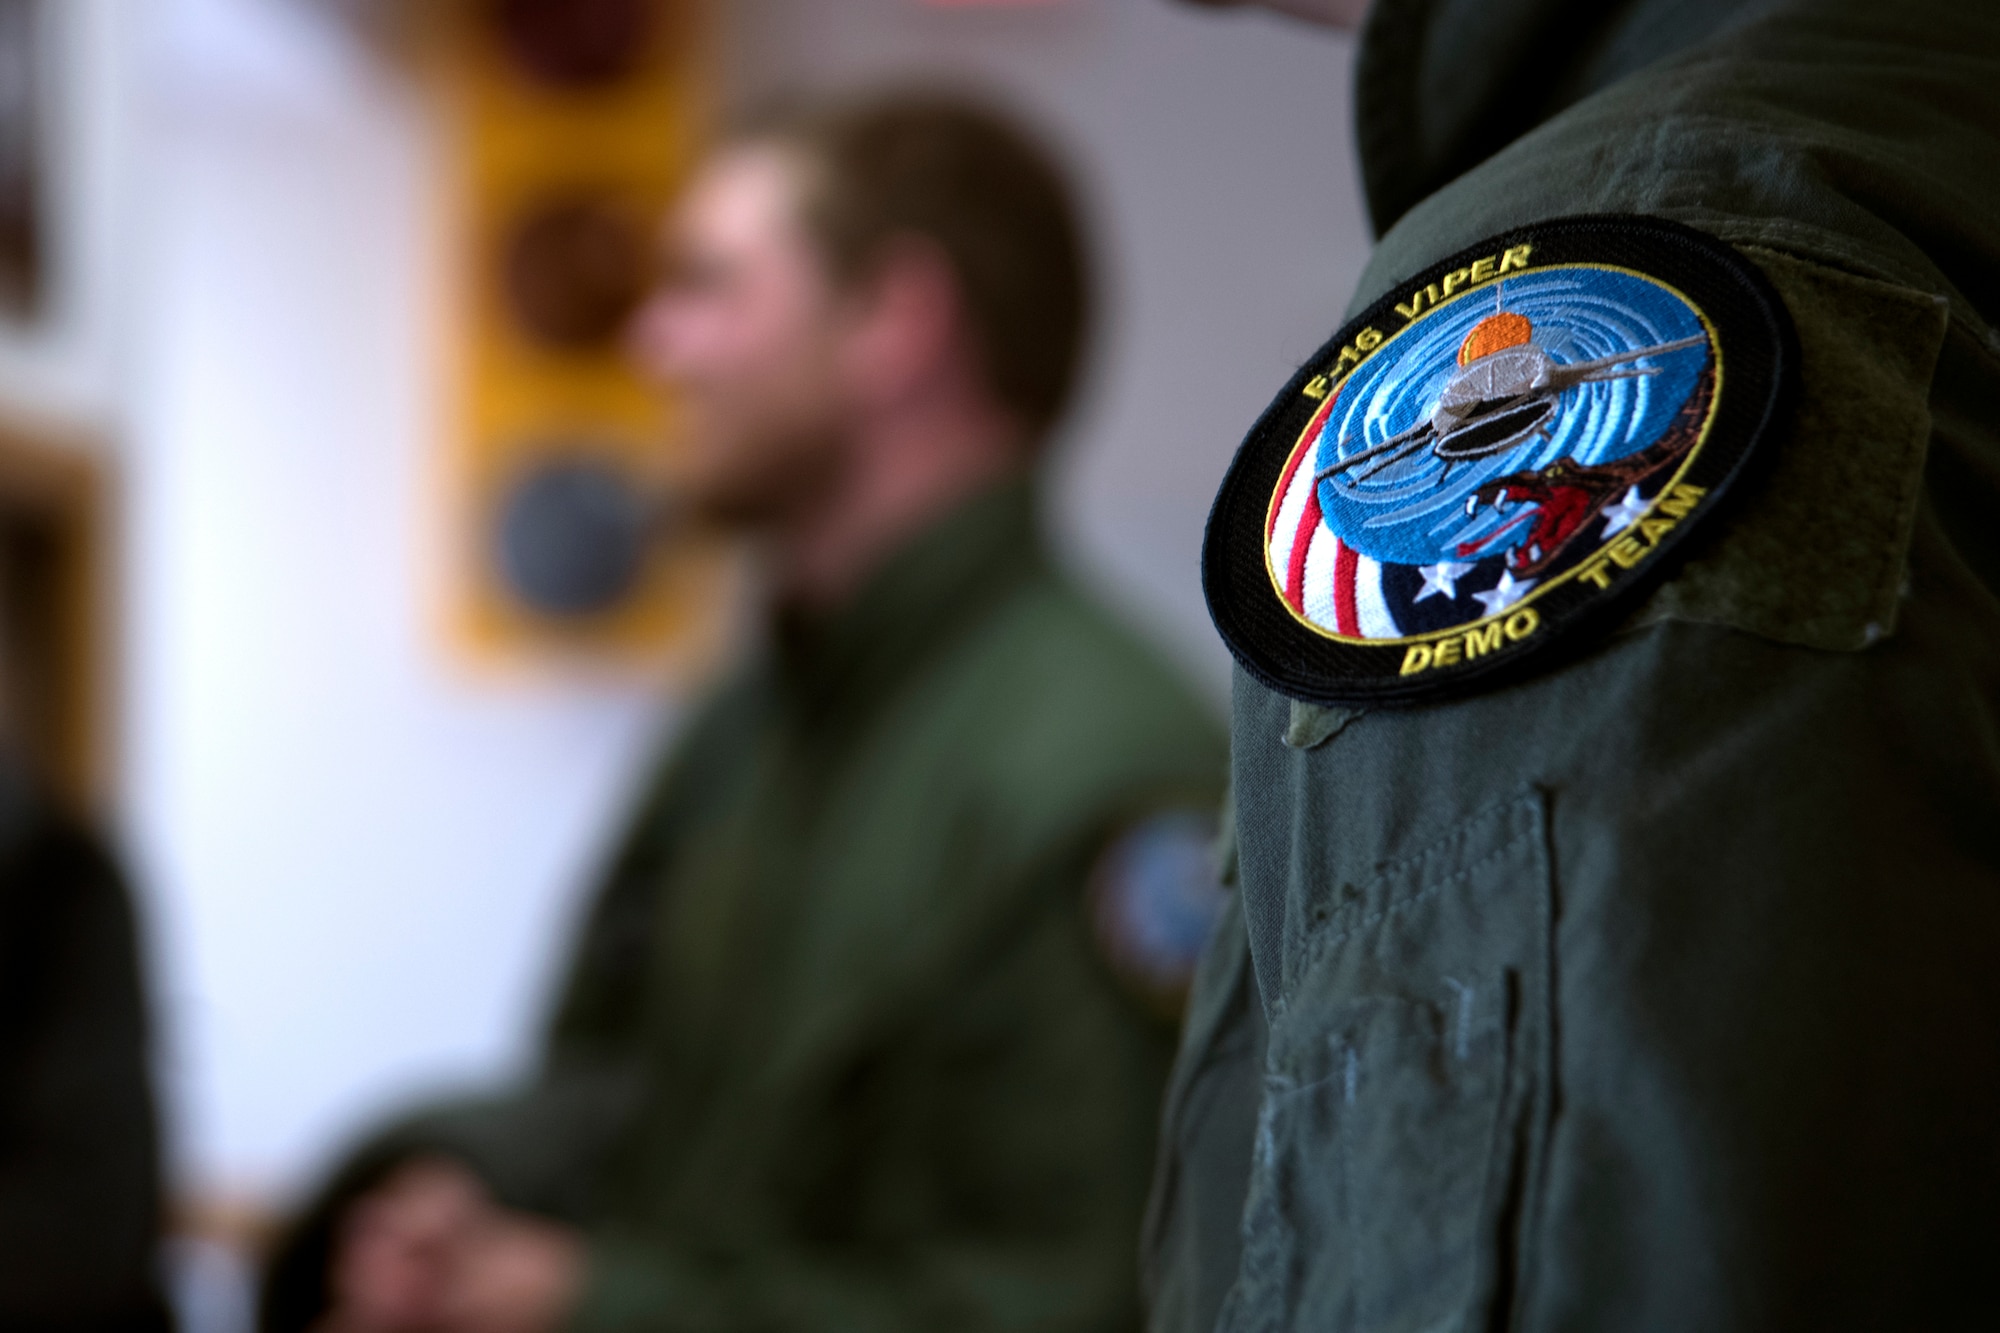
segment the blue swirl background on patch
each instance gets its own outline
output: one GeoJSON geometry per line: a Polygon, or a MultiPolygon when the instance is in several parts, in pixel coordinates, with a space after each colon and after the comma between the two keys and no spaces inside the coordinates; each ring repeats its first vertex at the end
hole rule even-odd
{"type": "MultiPolygon", "coordinates": [[[[1659,439],[1695,388],[1709,353],[1703,346],[1631,362],[1633,368],[1658,368],[1659,374],[1575,385],[1561,395],[1548,439],[1532,438],[1510,451],[1448,465],[1427,447],[1356,482],[1350,473],[1319,482],[1323,520],[1345,544],[1378,561],[1415,565],[1462,559],[1459,544],[1480,542],[1508,520],[1489,506],[1468,519],[1466,500],[1483,482],[1514,472],[1536,470],[1567,456],[1587,466],[1627,457],[1659,439]]],[[[1427,420],[1457,366],[1458,350],[1475,325],[1501,308],[1529,318],[1533,340],[1558,363],[1573,364],[1706,333],[1700,316],[1682,296],[1643,277],[1604,269],[1552,267],[1489,283],[1424,317],[1353,372],[1314,447],[1315,472],[1427,420]]],[[[1518,531],[1481,550],[1480,556],[1495,556],[1522,538],[1529,525],[1517,524],[1518,531]]]]}

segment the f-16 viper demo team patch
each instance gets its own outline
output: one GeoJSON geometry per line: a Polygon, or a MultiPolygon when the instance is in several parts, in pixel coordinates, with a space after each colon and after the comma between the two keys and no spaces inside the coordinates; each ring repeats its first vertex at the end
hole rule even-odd
{"type": "Polygon", "coordinates": [[[1652,584],[1674,550],[1712,513],[1783,415],[1797,361],[1789,318],[1760,271],[1723,243],[1681,225],[1643,217],[1591,217],[1539,223],[1462,252],[1402,284],[1341,331],[1302,370],[1251,431],[1228,472],[1210,518],[1203,559],[1204,585],[1216,626],[1247,671],[1284,694],[1335,704],[1411,701],[1447,695],[1553,647],[1574,628],[1598,622],[1652,584]]]}

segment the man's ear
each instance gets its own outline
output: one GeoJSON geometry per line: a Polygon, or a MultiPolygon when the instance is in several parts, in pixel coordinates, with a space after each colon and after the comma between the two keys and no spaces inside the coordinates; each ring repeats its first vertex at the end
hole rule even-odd
{"type": "Polygon", "coordinates": [[[963,294],[958,278],[940,246],[919,236],[894,239],[883,248],[856,295],[854,322],[847,340],[847,370],[851,384],[864,401],[880,404],[902,398],[942,376],[957,374],[965,367],[952,364],[971,355],[963,294]]]}

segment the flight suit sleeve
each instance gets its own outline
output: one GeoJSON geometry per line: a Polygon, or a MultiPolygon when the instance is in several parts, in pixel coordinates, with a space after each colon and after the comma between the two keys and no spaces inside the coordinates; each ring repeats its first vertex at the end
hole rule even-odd
{"type": "Polygon", "coordinates": [[[1209,1333],[1236,1274],[1241,1220],[1264,1065],[1264,1019],[1253,981],[1240,904],[1232,894],[1195,977],[1181,1043],[1162,1112],[1161,1145],[1142,1241],[1142,1283],[1151,1333],[1209,1333]]]}
{"type": "Polygon", "coordinates": [[[1734,517],[1631,623],[1558,669],[1466,699],[1363,715],[1308,752],[1285,746],[1290,701],[1239,681],[1236,783],[1245,793],[1243,894],[1270,1023],[1263,1119],[1250,1170],[1244,1255],[1223,1328],[1511,1327],[1639,1330],[1984,1326],[1997,1314],[1980,1242],[2000,1187],[1991,1121],[2000,1103],[2000,767],[1991,739],[2000,709],[2000,613],[1993,573],[1948,515],[1993,511],[1996,450],[1985,352],[1930,299],[1794,258],[1760,255],[1798,323],[1804,375],[1795,432],[1734,517]]]}
{"type": "Polygon", "coordinates": [[[581,1333],[739,1333],[861,1328],[880,1331],[1037,1329],[1086,1331],[1137,1327],[1135,1252],[1152,1152],[1158,1100],[1170,1053],[1170,1032],[1116,981],[1094,945],[1081,906],[1088,856],[1066,855],[990,897],[1038,905],[1027,919],[960,952],[955,984],[922,983],[880,1040],[894,1058],[849,1066],[846,1086],[814,1128],[824,1146],[804,1143],[785,1171],[792,1202],[760,1222],[731,1221],[695,1234],[637,1224],[593,1232],[588,1290],[568,1327],[581,1333]]]}

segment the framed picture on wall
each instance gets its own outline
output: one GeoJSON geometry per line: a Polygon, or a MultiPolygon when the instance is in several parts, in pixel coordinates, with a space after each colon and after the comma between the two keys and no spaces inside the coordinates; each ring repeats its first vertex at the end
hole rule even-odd
{"type": "Polygon", "coordinates": [[[44,205],[42,197],[45,74],[42,26],[43,8],[51,0],[0,0],[0,317],[19,323],[33,322],[42,314],[44,302],[44,205]]]}
{"type": "Polygon", "coordinates": [[[110,542],[107,484],[98,446],[0,417],[0,745],[24,759],[43,782],[81,808],[95,804],[107,788],[109,655],[107,589],[110,542]]]}

